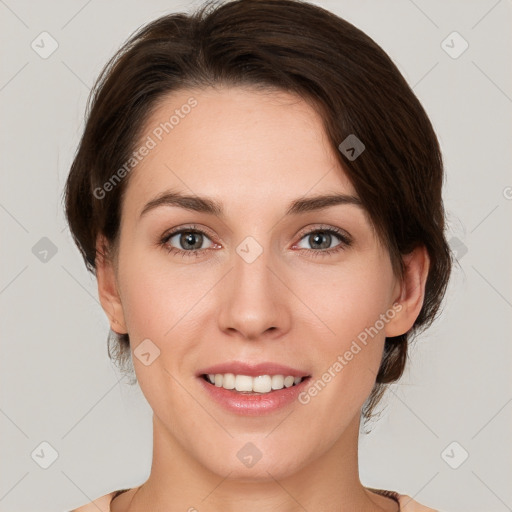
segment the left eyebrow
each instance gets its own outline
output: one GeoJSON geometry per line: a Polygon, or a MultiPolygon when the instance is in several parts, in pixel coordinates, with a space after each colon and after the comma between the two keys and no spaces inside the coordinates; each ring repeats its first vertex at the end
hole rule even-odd
{"type": "Polygon", "coordinates": [[[322,210],[337,205],[354,205],[362,208],[362,202],[358,197],[344,194],[332,194],[328,195],[319,195],[308,198],[295,200],[289,206],[286,212],[286,215],[294,215],[312,211],[322,210]]]}
{"type": "MultiPolygon", "coordinates": [[[[221,204],[212,198],[186,195],[176,192],[172,192],[166,191],[147,203],[142,210],[140,217],[152,210],[158,207],[165,206],[177,206],[188,210],[200,212],[220,217],[224,217],[224,212],[221,204]]],[[[362,202],[358,197],[344,194],[331,194],[327,195],[318,195],[313,197],[297,199],[291,202],[286,211],[285,215],[296,215],[308,212],[322,210],[337,205],[354,205],[362,208],[362,202]]]]}

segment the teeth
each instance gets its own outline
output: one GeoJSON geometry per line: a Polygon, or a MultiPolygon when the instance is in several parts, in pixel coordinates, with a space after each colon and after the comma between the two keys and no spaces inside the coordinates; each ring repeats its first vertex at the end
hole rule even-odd
{"type": "Polygon", "coordinates": [[[281,375],[275,375],[271,377],[271,385],[272,389],[276,390],[281,389],[284,387],[284,377],[281,375]]]}
{"type": "Polygon", "coordinates": [[[226,389],[230,390],[235,388],[236,383],[235,376],[234,374],[225,374],[223,377],[223,381],[222,386],[226,389]]]}
{"type": "Polygon", "coordinates": [[[262,375],[254,377],[243,375],[237,375],[230,373],[225,374],[208,374],[206,379],[217,387],[222,387],[229,390],[235,390],[244,393],[259,393],[264,394],[272,391],[291,387],[300,383],[304,379],[301,377],[279,375],[262,375]]]}
{"type": "Polygon", "coordinates": [[[244,391],[249,392],[253,391],[253,378],[249,376],[240,375],[236,375],[235,380],[235,389],[238,391],[244,391]]]}
{"type": "Polygon", "coordinates": [[[288,388],[289,387],[293,386],[294,382],[294,377],[292,376],[288,376],[284,378],[284,386],[288,388]]]}
{"type": "Polygon", "coordinates": [[[272,390],[271,383],[271,377],[268,375],[261,375],[263,376],[258,376],[251,379],[253,382],[252,387],[254,392],[263,393],[267,393],[272,390]]]}

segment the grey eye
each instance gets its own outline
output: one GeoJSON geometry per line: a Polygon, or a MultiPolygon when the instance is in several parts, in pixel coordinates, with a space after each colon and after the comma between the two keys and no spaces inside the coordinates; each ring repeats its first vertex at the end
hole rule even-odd
{"type": "Polygon", "coordinates": [[[333,247],[338,244],[331,245],[337,237],[341,243],[341,238],[337,235],[329,231],[325,230],[317,230],[307,234],[301,239],[307,241],[312,247],[304,247],[300,245],[303,242],[299,242],[299,247],[307,249],[328,249],[333,247]]]}

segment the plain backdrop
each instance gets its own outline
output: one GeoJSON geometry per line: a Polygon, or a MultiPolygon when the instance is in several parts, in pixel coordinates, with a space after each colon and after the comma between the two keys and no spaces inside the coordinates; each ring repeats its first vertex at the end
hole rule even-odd
{"type": "MultiPolygon", "coordinates": [[[[172,1],[70,0],[0,0],[0,69],[1,147],[0,215],[1,233],[0,302],[1,311],[0,404],[0,512],[66,511],[116,489],[139,485],[148,478],[152,453],[151,411],[138,386],[128,387],[107,357],[106,342],[109,325],[97,299],[96,280],[86,269],[64,221],[61,192],[84,124],[84,110],[90,87],[105,63],[136,28],[171,11],[189,11],[201,2],[172,1]]],[[[512,510],[512,495],[511,270],[512,154],[511,0],[326,0],[314,2],[334,12],[368,33],[392,57],[429,114],[442,146],[447,176],[444,190],[450,242],[458,257],[442,314],[433,327],[413,344],[408,368],[400,382],[391,386],[381,406],[382,417],[360,441],[360,476],[364,485],[402,492],[429,506],[452,512],[503,512],[512,510]]]]}

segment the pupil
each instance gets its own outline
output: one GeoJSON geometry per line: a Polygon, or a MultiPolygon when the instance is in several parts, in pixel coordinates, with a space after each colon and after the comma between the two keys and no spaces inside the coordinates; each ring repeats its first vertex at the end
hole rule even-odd
{"type": "Polygon", "coordinates": [[[329,248],[330,244],[330,234],[321,232],[323,233],[318,233],[312,236],[313,241],[312,245],[314,246],[316,244],[320,244],[321,248],[329,248]],[[322,238],[327,239],[327,240],[326,244],[321,242],[322,238]]]}
{"type": "Polygon", "coordinates": [[[183,235],[181,235],[185,237],[185,245],[189,244],[193,246],[192,247],[193,249],[200,248],[202,244],[201,243],[201,242],[194,244],[194,237],[200,236],[200,234],[196,233],[188,233],[183,235]],[[194,245],[198,246],[196,247],[194,247],[194,245]]]}

